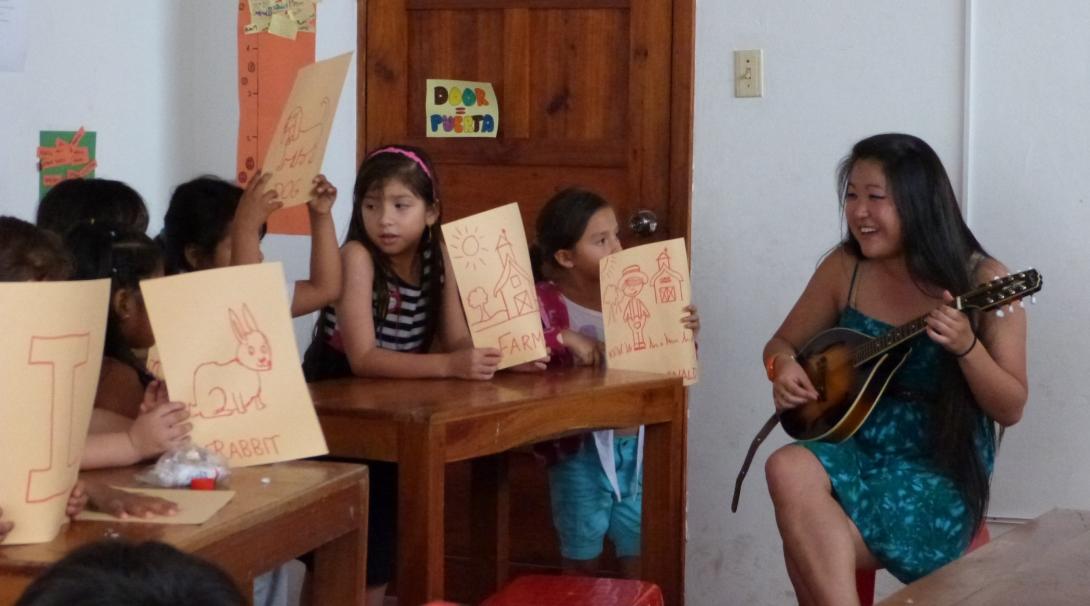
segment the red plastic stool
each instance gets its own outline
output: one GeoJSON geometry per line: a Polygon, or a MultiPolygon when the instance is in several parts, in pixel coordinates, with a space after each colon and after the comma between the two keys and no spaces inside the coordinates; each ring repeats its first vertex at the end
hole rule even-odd
{"type": "Polygon", "coordinates": [[[650,582],[635,580],[570,576],[528,575],[517,578],[485,601],[480,606],[663,606],[663,596],[658,586],[650,582]]]}
{"type": "MultiPolygon", "coordinates": [[[[875,578],[876,575],[874,570],[856,570],[856,584],[861,606],[873,606],[874,600],[875,578]]],[[[965,552],[966,554],[989,542],[990,536],[986,525],[982,525],[965,552]]]]}

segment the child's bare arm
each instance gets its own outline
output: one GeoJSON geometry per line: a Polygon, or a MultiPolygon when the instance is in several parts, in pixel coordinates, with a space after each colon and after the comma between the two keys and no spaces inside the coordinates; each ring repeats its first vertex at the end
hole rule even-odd
{"type": "Polygon", "coordinates": [[[244,192],[236,210],[231,227],[231,265],[237,266],[262,262],[260,249],[261,229],[273,212],[284,205],[276,199],[278,195],[275,190],[265,188],[272,174],[258,171],[244,192]]]}
{"type": "Polygon", "coordinates": [[[92,469],[130,465],[187,443],[192,424],[185,421],[189,416],[188,407],[184,402],[166,402],[166,389],[160,381],[154,381],[147,387],[141,413],[126,431],[88,434],[80,469],[92,469]]]}
{"type": "Polygon", "coordinates": [[[86,491],[88,495],[90,508],[120,518],[135,517],[146,518],[152,515],[172,516],[177,513],[177,505],[170,501],[156,497],[142,495],[120,490],[99,482],[86,482],[86,491]]]}
{"type": "Polygon", "coordinates": [[[310,272],[309,279],[297,281],[291,306],[292,316],[301,316],[316,310],[336,300],[340,295],[342,280],[341,258],[331,211],[337,192],[336,188],[326,180],[325,175],[315,177],[311,200],[308,204],[311,233],[310,272]]]}
{"type": "Polygon", "coordinates": [[[374,336],[374,323],[371,303],[374,266],[369,252],[359,243],[351,242],[346,245],[342,254],[345,279],[344,288],[336,307],[338,324],[353,375],[366,377],[421,378],[454,377],[472,379],[490,379],[494,373],[501,357],[499,350],[466,348],[447,353],[408,353],[385,350],[377,346],[374,336]]]}

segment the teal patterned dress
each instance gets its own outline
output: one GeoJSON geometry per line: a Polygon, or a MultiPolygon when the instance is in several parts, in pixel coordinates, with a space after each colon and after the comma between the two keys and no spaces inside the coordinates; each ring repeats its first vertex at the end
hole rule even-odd
{"type": "MultiPolygon", "coordinates": [[[[972,521],[960,493],[951,479],[937,470],[929,455],[929,408],[938,388],[939,363],[943,350],[922,333],[911,342],[912,352],[892,380],[889,388],[861,429],[851,439],[839,444],[816,442],[799,443],[818,458],[829,475],[835,497],[858,528],[867,547],[895,577],[906,583],[922,577],[960,556],[971,542],[972,521]]],[[[838,325],[873,336],[886,332],[893,327],[849,307],[842,314],[838,325]]],[[[981,428],[975,440],[978,452],[990,475],[994,460],[994,431],[986,416],[981,413],[981,428]]]]}

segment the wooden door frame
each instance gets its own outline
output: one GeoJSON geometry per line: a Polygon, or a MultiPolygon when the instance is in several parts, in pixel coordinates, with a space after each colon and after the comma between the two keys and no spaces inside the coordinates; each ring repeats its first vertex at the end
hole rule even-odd
{"type": "MultiPolygon", "coordinates": [[[[671,106],[669,188],[668,214],[665,224],[672,237],[685,237],[687,248],[691,248],[691,211],[693,160],[694,75],[695,69],[695,0],[671,0],[673,11],[671,51],[671,106]]],[[[367,100],[367,0],[357,0],[357,77],[356,120],[357,140],[356,149],[357,167],[363,162],[366,152],[367,100]]]]}

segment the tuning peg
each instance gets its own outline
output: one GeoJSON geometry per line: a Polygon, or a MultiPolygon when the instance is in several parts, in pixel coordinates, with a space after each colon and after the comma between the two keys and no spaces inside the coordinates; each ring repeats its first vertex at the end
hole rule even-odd
{"type": "Polygon", "coordinates": [[[996,317],[1001,318],[1003,318],[1005,315],[1004,311],[1001,308],[996,311],[996,317]]]}
{"type": "Polygon", "coordinates": [[[1017,302],[1019,302],[1019,306],[1024,309],[1025,307],[1025,303],[1024,299],[1021,299],[1017,302]]]}
{"type": "Polygon", "coordinates": [[[1037,299],[1035,295],[1032,295],[1030,298],[1031,304],[1035,305],[1037,303],[1037,299]]]}
{"type": "Polygon", "coordinates": [[[1014,308],[1013,303],[1008,305],[1008,311],[1009,313],[1013,313],[1014,312],[1014,308]]]}

